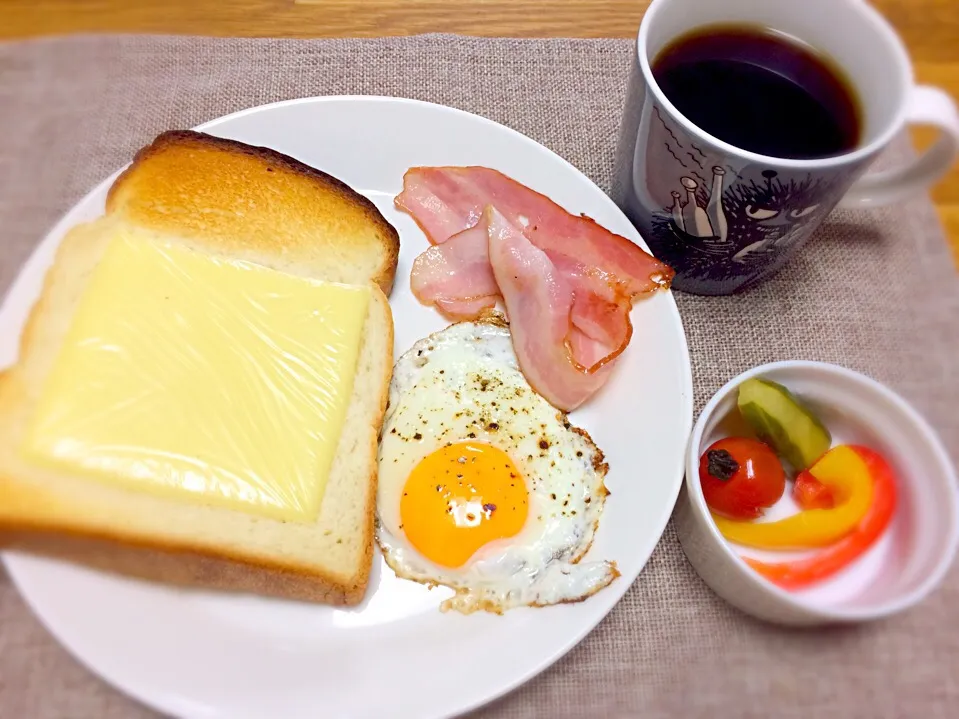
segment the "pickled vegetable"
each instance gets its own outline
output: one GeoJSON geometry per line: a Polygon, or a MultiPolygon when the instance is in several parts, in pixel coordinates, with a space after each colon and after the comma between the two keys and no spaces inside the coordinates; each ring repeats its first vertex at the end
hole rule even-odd
{"type": "Polygon", "coordinates": [[[752,378],[739,385],[738,406],[742,416],[759,438],[768,444],[798,472],[810,467],[830,448],[832,440],[829,431],[810,409],[806,407],[785,387],[768,379],[752,378]]]}

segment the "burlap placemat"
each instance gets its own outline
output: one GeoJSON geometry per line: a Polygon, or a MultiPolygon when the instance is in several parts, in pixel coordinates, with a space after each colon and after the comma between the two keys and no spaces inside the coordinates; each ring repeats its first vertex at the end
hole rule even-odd
{"type": "MultiPolygon", "coordinates": [[[[608,189],[631,49],[629,41],[495,40],[426,36],[406,39],[306,41],[115,38],[64,39],[0,46],[0,289],[8,285],[31,250],[60,214],[161,130],[195,124],[238,109],[282,99],[323,94],[364,93],[399,95],[443,103],[484,115],[527,134],[571,161],[601,186],[608,189]]],[[[959,715],[959,572],[953,571],[940,591],[914,611],[876,624],[823,631],[786,631],[750,620],[715,597],[689,568],[671,526],[638,581],[604,623],[553,669],[477,715],[513,717],[641,716],[646,717],[946,717],[959,715]]],[[[932,421],[955,456],[959,443],[959,282],[933,208],[925,198],[868,214],[836,213],[803,255],[772,281],[747,294],[725,298],[678,297],[692,354],[697,406],[733,375],[763,361],[806,358],[835,362],[868,373],[901,391],[932,421]]],[[[75,663],[37,623],[5,576],[0,574],[0,718],[102,718],[154,716],[113,690],[75,663]]],[[[902,142],[885,161],[907,152],[902,142]]]]}

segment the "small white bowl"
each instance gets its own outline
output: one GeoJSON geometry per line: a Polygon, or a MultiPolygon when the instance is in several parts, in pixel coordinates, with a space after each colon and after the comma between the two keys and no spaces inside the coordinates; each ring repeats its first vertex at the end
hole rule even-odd
{"type": "MultiPolygon", "coordinates": [[[[677,527],[682,546],[691,564],[713,590],[731,604],[760,619],[788,625],[809,625],[870,620],[890,615],[916,605],[939,584],[953,560],[959,541],[959,494],[955,470],[934,431],[921,416],[894,392],[868,377],[834,365],[803,361],[788,361],[759,366],[731,380],[707,404],[696,423],[688,447],[685,485],[677,506],[677,527]],[[729,544],[715,526],[701,491],[699,468],[700,455],[717,439],[742,433],[745,427],[736,405],[738,386],[747,379],[758,376],[782,383],[818,414],[833,436],[833,445],[858,442],[885,455],[896,473],[898,502],[892,522],[880,539],[858,560],[838,574],[806,590],[787,592],[763,578],[743,561],[740,554],[769,559],[778,555],[729,544]]],[[[781,500],[774,511],[792,500],[781,500]]]]}

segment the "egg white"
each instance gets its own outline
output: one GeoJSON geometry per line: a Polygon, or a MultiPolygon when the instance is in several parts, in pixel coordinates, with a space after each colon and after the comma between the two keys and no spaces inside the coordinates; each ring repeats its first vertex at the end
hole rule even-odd
{"type": "Polygon", "coordinates": [[[618,575],[614,562],[578,562],[592,543],[607,493],[603,481],[607,468],[601,452],[585,432],[571,426],[566,417],[532,390],[518,366],[507,325],[498,315],[484,321],[457,323],[416,343],[395,365],[379,451],[379,478],[377,504],[377,538],[387,562],[398,576],[424,583],[452,587],[457,593],[441,607],[467,613],[480,609],[497,612],[519,606],[539,606],[582,600],[611,583],[618,575]],[[422,556],[405,538],[400,517],[400,501],[407,478],[422,458],[449,443],[484,442],[505,451],[522,475],[529,492],[528,519],[519,534],[483,545],[463,567],[441,567],[422,556]]]}

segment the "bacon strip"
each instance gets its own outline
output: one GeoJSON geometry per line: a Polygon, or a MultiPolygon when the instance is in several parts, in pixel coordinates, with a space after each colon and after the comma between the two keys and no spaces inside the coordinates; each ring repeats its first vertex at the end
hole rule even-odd
{"type": "Polygon", "coordinates": [[[442,243],[454,235],[477,224],[486,206],[491,204],[512,224],[518,226],[534,245],[548,254],[553,261],[568,259],[599,270],[616,278],[631,296],[668,287],[674,273],[668,266],[652,257],[626,238],[610,232],[588,217],[570,214],[547,197],[490,168],[478,167],[420,167],[409,169],[404,177],[404,190],[395,198],[395,204],[410,213],[435,245],[442,243]]]}
{"type": "MultiPolygon", "coordinates": [[[[495,306],[500,291],[489,260],[486,219],[481,219],[477,224],[424,251],[414,262],[411,275],[411,286],[415,296],[425,304],[433,304],[448,318],[454,320],[474,320],[485,310],[495,306]]],[[[575,363],[585,371],[591,371],[617,357],[628,344],[633,330],[629,319],[630,301],[620,287],[598,273],[577,263],[565,259],[554,264],[560,274],[569,280],[574,296],[569,320],[585,337],[575,336],[569,347],[575,363]]]]}
{"type": "Polygon", "coordinates": [[[597,358],[588,356],[581,351],[582,342],[571,345],[572,353],[575,360],[589,370],[599,363],[607,363],[620,354],[628,344],[632,335],[632,327],[629,316],[629,304],[625,306],[607,301],[591,293],[582,293],[574,291],[574,298],[570,313],[570,321],[574,328],[607,350],[597,358]]]}
{"type": "Polygon", "coordinates": [[[571,363],[577,371],[588,374],[594,374],[611,363],[620,352],[612,345],[593,339],[573,325],[569,327],[566,339],[566,346],[571,363]]]}
{"type": "Polygon", "coordinates": [[[467,300],[498,295],[499,291],[489,263],[487,231],[485,222],[478,222],[475,226],[462,231],[440,244],[431,246],[414,260],[411,275],[411,288],[415,296],[424,304],[433,304],[439,301],[467,300]]]}
{"type": "Polygon", "coordinates": [[[435,307],[449,319],[459,321],[476,320],[484,310],[495,308],[499,295],[494,295],[465,299],[439,299],[435,301],[435,307]]]}
{"type": "Polygon", "coordinates": [[[427,235],[432,246],[415,260],[411,278],[412,291],[423,303],[432,304],[451,319],[474,319],[496,303],[501,294],[505,301],[518,360],[530,384],[552,404],[567,411],[577,407],[603,385],[611,364],[627,346],[633,333],[629,315],[633,298],[669,286],[674,271],[625,238],[610,232],[588,217],[571,215],[548,198],[491,169],[480,167],[428,167],[409,169],[394,204],[410,213],[427,235]]]}
{"type": "Polygon", "coordinates": [[[599,363],[605,364],[615,358],[624,350],[632,336],[632,327],[629,315],[631,308],[631,300],[624,287],[608,274],[587,267],[566,257],[551,258],[558,270],[570,280],[573,286],[574,298],[570,319],[575,328],[604,347],[606,352],[597,357],[592,355],[598,348],[594,346],[584,353],[585,343],[581,341],[572,342],[571,347],[574,359],[583,366],[589,368],[599,363]]]}
{"type": "Polygon", "coordinates": [[[494,207],[488,207],[487,214],[490,262],[509,315],[513,346],[523,372],[533,389],[558,408],[565,411],[572,411],[596,392],[608,378],[608,364],[591,373],[579,370],[569,356],[575,345],[583,355],[593,359],[591,340],[578,330],[571,330],[570,314],[573,303],[573,287],[569,279],[557,270],[545,252],[534,246],[519,229],[494,207]]]}
{"type": "Polygon", "coordinates": [[[461,173],[451,173],[443,172],[444,168],[421,167],[408,169],[404,176],[404,188],[394,199],[394,204],[411,215],[427,236],[431,244],[440,244],[452,236],[476,224],[482,215],[473,211],[463,203],[456,203],[456,196],[469,194],[469,189],[460,185],[465,179],[461,173]],[[455,202],[455,207],[449,206],[448,201],[455,202]]]}

